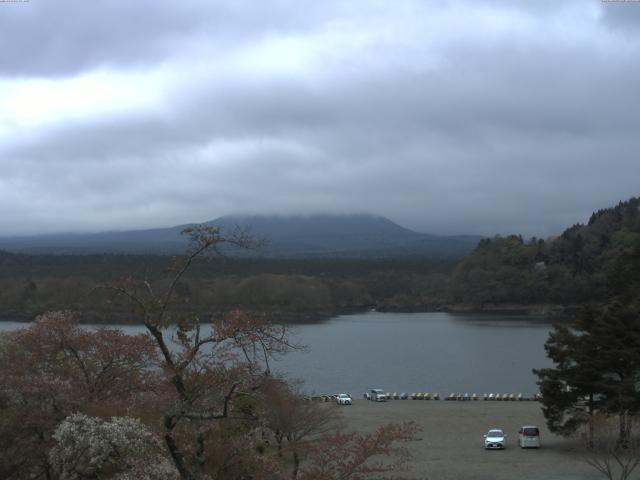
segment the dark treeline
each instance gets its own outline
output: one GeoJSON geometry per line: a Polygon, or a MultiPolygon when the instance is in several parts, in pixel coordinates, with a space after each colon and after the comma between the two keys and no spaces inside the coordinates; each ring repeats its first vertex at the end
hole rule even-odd
{"type": "MultiPolygon", "coordinates": [[[[186,306],[204,313],[228,311],[237,308],[276,314],[287,320],[314,319],[342,312],[376,308],[380,310],[421,311],[448,309],[485,310],[515,308],[522,310],[555,307],[560,310],[577,305],[600,302],[607,297],[607,278],[616,261],[640,243],[640,199],[633,198],[614,207],[595,212],[586,225],[575,224],[559,236],[526,240],[519,236],[498,237],[482,240],[474,251],[459,263],[444,260],[404,259],[253,259],[223,258],[201,259],[194,265],[189,280],[181,283],[178,289],[186,306]]],[[[70,309],[86,312],[87,320],[134,321],[123,314],[127,309],[95,287],[128,276],[147,278],[151,284],[160,280],[172,261],[172,257],[151,255],[29,255],[0,252],[0,311],[5,318],[29,318],[49,310],[70,309]]]]}
{"type": "MultiPolygon", "coordinates": [[[[200,260],[193,266],[190,278],[179,285],[178,291],[188,306],[204,313],[223,312],[236,308],[275,313],[289,320],[314,319],[344,311],[357,311],[369,308],[413,310],[426,309],[441,305],[446,301],[446,280],[454,267],[455,262],[440,260],[423,260],[310,259],[306,260],[213,258],[200,260]]],[[[70,309],[84,312],[88,320],[130,321],[119,316],[126,311],[118,301],[111,301],[98,286],[121,278],[131,276],[149,279],[151,283],[162,282],[163,274],[172,263],[172,257],[148,255],[31,255],[0,252],[0,303],[4,316],[10,318],[29,318],[49,310],[70,309]]]]}

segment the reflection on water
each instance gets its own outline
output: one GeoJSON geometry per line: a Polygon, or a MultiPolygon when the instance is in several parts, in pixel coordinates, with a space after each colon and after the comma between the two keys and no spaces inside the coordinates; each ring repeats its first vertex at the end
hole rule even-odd
{"type": "MultiPolygon", "coordinates": [[[[304,352],[294,352],[279,359],[274,366],[277,371],[285,373],[289,378],[304,380],[304,391],[321,393],[349,392],[359,397],[366,388],[381,388],[388,391],[435,392],[445,395],[452,392],[501,393],[523,393],[528,396],[536,391],[535,379],[530,369],[550,366],[543,347],[552,324],[549,319],[537,316],[513,315],[426,313],[368,313],[339,316],[325,322],[291,327],[294,341],[308,346],[304,352]]],[[[15,322],[0,322],[0,330],[11,330],[26,325],[15,322]]],[[[126,332],[135,333],[143,331],[143,326],[121,326],[126,332]]]]}

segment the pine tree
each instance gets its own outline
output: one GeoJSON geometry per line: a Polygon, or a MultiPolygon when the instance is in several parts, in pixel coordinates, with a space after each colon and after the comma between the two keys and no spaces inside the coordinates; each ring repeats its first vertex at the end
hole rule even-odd
{"type": "Polygon", "coordinates": [[[609,298],[606,304],[599,307],[585,308],[570,326],[555,326],[545,345],[548,357],[555,363],[555,368],[534,370],[543,396],[543,412],[550,430],[566,435],[572,433],[583,424],[589,425],[594,413],[599,412],[611,416],[617,416],[619,421],[619,442],[624,446],[629,442],[631,419],[640,412],[640,243],[619,257],[608,276],[608,288],[609,298]]]}

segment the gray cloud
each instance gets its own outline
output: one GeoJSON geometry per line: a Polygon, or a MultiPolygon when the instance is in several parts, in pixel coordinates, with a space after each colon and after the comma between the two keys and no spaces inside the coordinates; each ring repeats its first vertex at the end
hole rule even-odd
{"type": "Polygon", "coordinates": [[[124,3],[118,0],[108,0],[92,3],[81,0],[65,0],[61,2],[28,2],[28,4],[4,6],[0,16],[0,32],[6,44],[13,47],[0,50],[0,73],[6,75],[28,76],[33,75],[71,75],[82,70],[100,67],[122,68],[135,66],[144,67],[186,54],[195,46],[206,47],[213,55],[240,43],[248,43],[269,32],[287,32],[306,28],[323,13],[323,9],[293,1],[275,0],[268,2],[255,2],[248,0],[225,1],[189,0],[172,2],[162,5],[152,0],[142,0],[124,3]]]}
{"type": "Polygon", "coordinates": [[[17,48],[0,53],[0,80],[73,78],[99,69],[107,74],[134,74],[153,85],[163,83],[156,105],[58,117],[0,137],[0,230],[9,233],[70,230],[93,230],[159,226],[205,220],[230,213],[370,212],[385,215],[410,227],[435,233],[519,233],[543,236],[588,218],[590,212],[638,193],[638,100],[640,37],[628,33],[634,22],[619,17],[622,6],[598,2],[532,2],[515,7],[513,2],[485,1],[481,2],[402,2],[392,8],[385,2],[322,2],[322,6],[292,2],[183,2],[173,4],[104,2],[97,9],[84,2],[57,3],[33,2],[0,18],[1,35],[22,40],[17,48]]]}
{"type": "Polygon", "coordinates": [[[604,25],[612,30],[627,34],[640,34],[640,4],[633,2],[610,1],[604,3],[601,13],[601,20],[604,25]]]}

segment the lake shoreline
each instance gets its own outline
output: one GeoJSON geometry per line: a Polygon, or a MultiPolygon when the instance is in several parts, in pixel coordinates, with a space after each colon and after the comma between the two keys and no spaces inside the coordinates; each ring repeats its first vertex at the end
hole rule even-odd
{"type": "MultiPolygon", "coordinates": [[[[554,318],[566,318],[574,315],[579,312],[581,307],[577,305],[561,305],[539,304],[532,305],[512,304],[498,304],[486,305],[481,307],[467,304],[442,304],[416,307],[412,308],[396,308],[388,306],[366,306],[368,307],[317,311],[313,310],[301,312],[254,312],[259,315],[266,315],[273,323],[290,324],[306,324],[321,323],[337,316],[360,314],[372,311],[383,313],[434,313],[438,312],[458,314],[491,314],[548,316],[554,318]]],[[[79,323],[84,324],[135,325],[142,324],[142,317],[121,313],[80,312],[79,323]]],[[[39,314],[10,311],[0,313],[0,322],[8,322],[31,323],[39,314]]],[[[202,318],[210,318],[215,315],[221,315],[225,312],[216,312],[201,315],[202,318]]]]}

